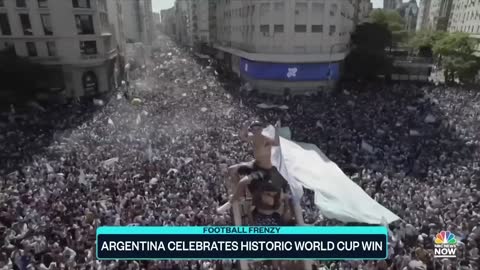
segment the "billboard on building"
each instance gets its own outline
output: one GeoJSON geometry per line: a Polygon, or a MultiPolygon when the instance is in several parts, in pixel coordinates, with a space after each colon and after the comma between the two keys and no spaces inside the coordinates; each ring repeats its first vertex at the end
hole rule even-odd
{"type": "Polygon", "coordinates": [[[310,81],[333,80],[338,80],[340,77],[340,67],[339,63],[297,63],[293,64],[283,63],[256,62],[243,58],[240,61],[240,72],[250,78],[260,80],[271,80],[294,81],[310,81]]]}

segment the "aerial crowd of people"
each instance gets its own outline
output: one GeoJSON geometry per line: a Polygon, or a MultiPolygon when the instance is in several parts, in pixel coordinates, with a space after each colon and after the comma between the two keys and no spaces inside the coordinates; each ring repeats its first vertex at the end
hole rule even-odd
{"type": "MultiPolygon", "coordinates": [[[[293,140],[314,143],[352,179],[377,201],[398,215],[402,220],[389,225],[389,257],[386,261],[318,262],[316,266],[331,269],[397,270],[436,269],[480,269],[480,217],[480,92],[456,87],[405,84],[389,85],[374,83],[363,85],[351,84],[341,89],[309,96],[265,96],[221,77],[213,66],[197,64],[191,54],[163,37],[160,47],[154,54],[152,67],[130,83],[129,91],[122,89],[94,103],[87,99],[60,106],[44,105],[45,111],[14,108],[2,114],[0,120],[0,239],[0,269],[199,269],[236,269],[233,261],[97,261],[95,255],[95,229],[103,225],[231,225],[233,220],[229,212],[219,213],[215,210],[229,200],[225,177],[229,166],[252,159],[252,149],[236,137],[243,122],[256,120],[291,127],[293,140]],[[432,255],[435,234],[444,230],[452,231],[458,239],[457,259],[435,260],[432,255]],[[270,109],[258,104],[281,104],[270,109]]],[[[326,219],[313,203],[312,194],[306,193],[302,201],[305,222],[314,226],[339,225],[338,221],[326,219]]]]}

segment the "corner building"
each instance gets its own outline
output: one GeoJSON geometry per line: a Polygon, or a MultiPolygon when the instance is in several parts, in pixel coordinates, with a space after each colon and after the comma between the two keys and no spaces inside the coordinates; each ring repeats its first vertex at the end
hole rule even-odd
{"type": "Polygon", "coordinates": [[[117,50],[115,24],[110,22],[107,9],[107,0],[0,0],[0,50],[9,49],[15,52],[18,56],[27,57],[31,60],[46,65],[50,72],[47,80],[38,87],[59,90],[65,97],[75,97],[87,95],[92,95],[108,91],[114,88],[116,76],[115,70],[119,70],[117,58],[117,50]]]}
{"type": "Polygon", "coordinates": [[[218,50],[217,57],[226,66],[255,88],[266,92],[283,93],[287,88],[293,94],[320,90],[333,87],[340,76],[341,63],[346,57],[351,34],[355,28],[354,19],[355,15],[354,4],[352,0],[272,0],[268,1],[246,0],[217,0],[216,5],[216,39],[214,47],[218,50]]]}

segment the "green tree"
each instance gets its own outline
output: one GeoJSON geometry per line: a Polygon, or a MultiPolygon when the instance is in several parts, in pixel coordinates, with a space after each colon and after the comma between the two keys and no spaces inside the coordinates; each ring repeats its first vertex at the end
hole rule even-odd
{"type": "Polygon", "coordinates": [[[351,40],[353,48],[358,48],[362,50],[382,51],[391,44],[392,37],[392,33],[384,24],[372,23],[365,23],[358,26],[355,31],[351,36],[351,40]]]}
{"type": "Polygon", "coordinates": [[[409,47],[413,48],[418,51],[418,55],[425,57],[433,57],[433,46],[440,40],[448,34],[445,32],[423,31],[420,31],[415,33],[409,41],[409,47]]]}
{"type": "Polygon", "coordinates": [[[376,9],[371,13],[370,18],[372,23],[382,24],[387,26],[387,28],[391,31],[392,35],[392,45],[397,45],[405,41],[408,37],[408,33],[405,29],[405,22],[397,10],[388,10],[376,9]]]}
{"type": "Polygon", "coordinates": [[[433,47],[433,52],[441,58],[445,74],[445,78],[447,82],[452,82],[456,77],[463,83],[469,83],[473,82],[477,73],[480,68],[480,58],[474,54],[477,43],[474,39],[470,38],[468,34],[459,32],[455,33],[451,33],[444,36],[435,43],[433,47]]]}
{"type": "Polygon", "coordinates": [[[345,74],[353,79],[369,80],[374,79],[379,75],[383,75],[388,77],[392,69],[392,61],[386,56],[385,48],[391,44],[392,37],[391,33],[385,24],[370,23],[366,23],[358,26],[352,36],[352,50],[345,60],[345,74]]]}

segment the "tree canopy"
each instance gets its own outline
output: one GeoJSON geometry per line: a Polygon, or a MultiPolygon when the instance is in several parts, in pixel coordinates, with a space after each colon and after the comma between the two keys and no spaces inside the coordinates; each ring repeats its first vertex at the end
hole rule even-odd
{"type": "Polygon", "coordinates": [[[466,33],[457,32],[455,33],[451,33],[447,35],[442,36],[434,45],[433,49],[435,54],[446,56],[456,55],[463,56],[468,56],[472,55],[475,51],[476,42],[466,33]]]}
{"type": "Polygon", "coordinates": [[[392,43],[397,44],[404,42],[409,33],[405,30],[405,22],[397,10],[387,10],[377,9],[371,12],[370,18],[372,23],[386,25],[389,30],[391,31],[392,35],[392,43]]]}
{"type": "Polygon", "coordinates": [[[376,51],[383,50],[391,44],[392,39],[392,35],[388,28],[384,24],[372,23],[364,23],[357,27],[354,33],[352,33],[351,40],[353,46],[360,48],[364,50],[374,50],[376,51]]]}
{"type": "Polygon", "coordinates": [[[420,31],[415,33],[409,41],[409,46],[417,50],[419,55],[425,57],[433,57],[433,46],[440,40],[448,34],[444,32],[425,31],[420,31]]]}
{"type": "Polygon", "coordinates": [[[392,68],[392,61],[386,56],[385,48],[391,44],[392,34],[385,24],[371,23],[366,23],[358,26],[352,36],[352,50],[345,60],[345,73],[347,77],[355,79],[374,79],[379,75],[388,76],[392,68]]]}
{"type": "Polygon", "coordinates": [[[458,32],[456,33],[452,33],[445,35],[434,44],[433,51],[436,55],[441,56],[443,68],[445,69],[446,81],[452,81],[457,78],[464,83],[468,83],[473,82],[480,69],[480,57],[475,55],[475,48],[478,43],[467,34],[458,32]]]}

